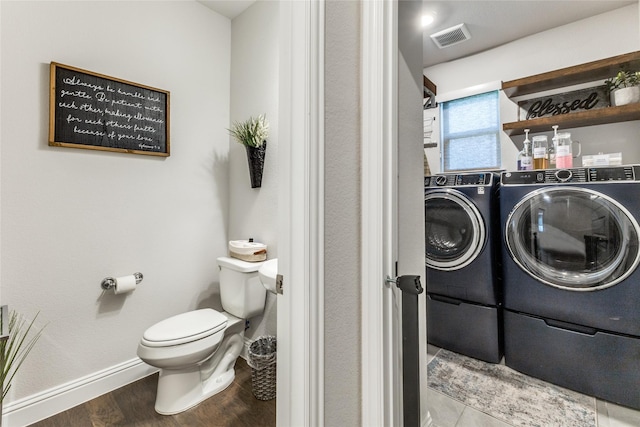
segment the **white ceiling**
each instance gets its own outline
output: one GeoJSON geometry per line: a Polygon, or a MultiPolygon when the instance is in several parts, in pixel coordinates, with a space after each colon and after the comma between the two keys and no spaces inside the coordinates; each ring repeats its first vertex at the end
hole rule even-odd
{"type": "MultiPolygon", "coordinates": [[[[435,11],[437,15],[436,20],[432,25],[424,30],[423,57],[423,66],[426,67],[472,55],[530,35],[606,12],[638,2],[638,0],[515,0],[435,1],[423,0],[423,13],[435,11]],[[438,48],[429,36],[434,33],[462,23],[466,25],[471,35],[471,40],[442,49],[438,48]]],[[[196,0],[207,7],[231,19],[236,17],[252,4],[255,0],[196,0]]],[[[595,38],[599,29],[594,29],[595,38]]]]}
{"type": "MultiPolygon", "coordinates": [[[[572,0],[558,1],[554,0],[540,1],[518,0],[488,1],[481,0],[473,1],[432,1],[424,0],[423,5],[423,13],[433,11],[437,13],[436,21],[424,30],[423,55],[423,66],[426,67],[457,59],[487,50],[521,38],[635,3],[639,0],[626,1],[606,0],[572,0]],[[462,23],[466,25],[471,35],[471,39],[443,49],[439,49],[429,35],[462,23]]],[[[602,29],[594,28],[594,37],[597,37],[597,31],[602,29]]]]}
{"type": "Polygon", "coordinates": [[[230,19],[234,18],[240,14],[251,5],[256,2],[253,0],[195,0],[200,3],[224,16],[228,17],[230,19]]]}

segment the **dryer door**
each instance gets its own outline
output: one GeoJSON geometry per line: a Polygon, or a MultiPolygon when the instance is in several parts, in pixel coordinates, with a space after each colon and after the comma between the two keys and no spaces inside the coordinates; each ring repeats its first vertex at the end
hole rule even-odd
{"type": "Polygon", "coordinates": [[[589,291],[610,287],[623,280],[635,270],[639,262],[638,237],[640,233],[638,224],[631,214],[619,203],[604,194],[586,188],[550,187],[531,192],[514,207],[506,221],[505,242],[512,258],[524,271],[539,281],[558,288],[576,291],[589,291]]]}
{"type": "Polygon", "coordinates": [[[485,243],[486,237],[486,229],[484,221],[476,206],[461,192],[451,189],[429,191],[425,196],[425,260],[427,267],[448,271],[457,270],[464,267],[473,261],[481,251],[485,243]]]}

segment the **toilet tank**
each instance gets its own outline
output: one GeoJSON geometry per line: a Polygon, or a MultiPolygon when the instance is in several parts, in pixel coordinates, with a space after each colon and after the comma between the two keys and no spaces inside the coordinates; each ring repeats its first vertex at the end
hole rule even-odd
{"type": "Polygon", "coordinates": [[[259,278],[258,273],[258,269],[264,263],[260,262],[250,262],[228,257],[221,257],[217,259],[220,270],[220,294],[223,309],[228,313],[240,318],[247,319],[263,313],[267,292],[259,278]]]}

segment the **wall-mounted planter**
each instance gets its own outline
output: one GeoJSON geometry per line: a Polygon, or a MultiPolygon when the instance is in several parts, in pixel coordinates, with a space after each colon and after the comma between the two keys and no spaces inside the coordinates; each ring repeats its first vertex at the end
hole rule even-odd
{"type": "Polygon", "coordinates": [[[246,150],[251,181],[251,188],[257,188],[261,187],[263,169],[266,150],[269,125],[264,115],[260,115],[256,117],[251,117],[247,120],[242,122],[234,122],[231,128],[228,130],[230,134],[238,142],[244,145],[246,150]]]}
{"type": "Polygon", "coordinates": [[[610,97],[611,106],[619,106],[631,104],[640,102],[640,86],[631,86],[633,87],[628,87],[617,89],[611,92],[610,97]]]}
{"type": "Polygon", "coordinates": [[[245,145],[251,182],[251,188],[260,188],[262,179],[267,143],[265,140],[260,147],[253,147],[245,145]]]}

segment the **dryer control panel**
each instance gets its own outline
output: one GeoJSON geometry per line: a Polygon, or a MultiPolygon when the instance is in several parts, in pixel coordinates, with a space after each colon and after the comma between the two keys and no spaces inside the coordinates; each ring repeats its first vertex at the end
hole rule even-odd
{"type": "Polygon", "coordinates": [[[551,184],[564,184],[594,182],[631,181],[640,181],[640,165],[630,165],[628,166],[610,166],[566,169],[553,169],[522,171],[508,172],[503,172],[501,176],[501,185],[551,184]]]}
{"type": "Polygon", "coordinates": [[[425,188],[430,187],[449,187],[472,186],[488,186],[493,184],[494,174],[490,172],[482,173],[447,174],[431,176],[424,176],[424,184],[425,188]]]}

